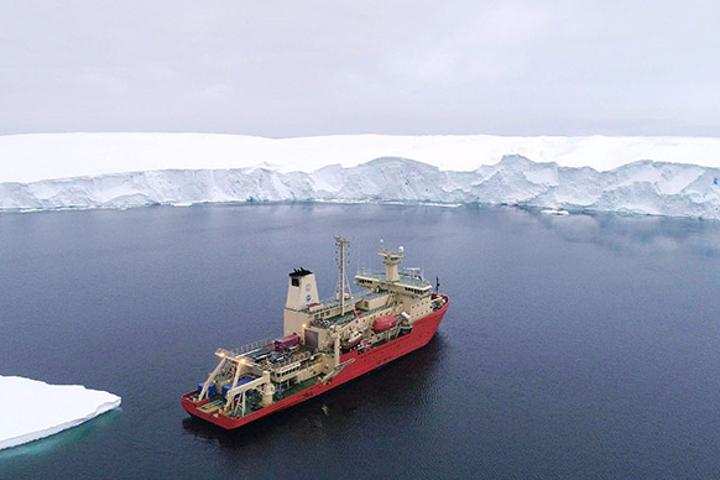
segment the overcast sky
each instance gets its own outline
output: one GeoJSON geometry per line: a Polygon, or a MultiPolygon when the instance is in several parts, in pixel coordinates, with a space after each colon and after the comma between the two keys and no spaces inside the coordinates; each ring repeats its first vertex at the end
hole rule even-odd
{"type": "Polygon", "coordinates": [[[194,131],[239,133],[277,137],[346,133],[433,134],[461,133],[589,135],[720,135],[720,8],[715,1],[510,1],[325,1],[155,0],[134,1],[66,0],[0,0],[0,134],[65,131],[194,131]]]}

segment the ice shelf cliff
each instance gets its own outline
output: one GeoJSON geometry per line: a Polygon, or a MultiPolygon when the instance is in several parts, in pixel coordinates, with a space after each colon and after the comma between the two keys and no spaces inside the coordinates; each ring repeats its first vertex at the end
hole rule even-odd
{"type": "Polygon", "coordinates": [[[154,205],[184,205],[206,203],[312,201],[329,202],[380,202],[470,204],[499,204],[583,211],[601,211],[720,219],[720,169],[692,165],[639,161],[605,172],[599,172],[591,168],[561,167],[554,163],[535,163],[521,156],[506,156],[497,165],[485,166],[473,171],[443,171],[436,167],[403,158],[381,158],[353,167],[327,166],[310,173],[298,172],[285,173],[265,168],[213,170],[167,170],[123,173],[86,177],[47,180],[29,183],[0,183],[0,210],[39,210],[77,208],[125,208],[154,205]]]}
{"type": "Polygon", "coordinates": [[[674,139],[586,137],[401,137],[365,135],[276,140],[228,135],[172,134],[55,134],[0,137],[0,152],[3,164],[0,170],[0,210],[37,210],[79,208],[126,208],[153,205],[185,205],[205,203],[316,201],[323,202],[381,202],[464,204],[502,204],[574,211],[600,211],[720,219],[720,147],[720,139],[674,139]],[[492,157],[501,148],[513,148],[541,158],[559,160],[538,162],[517,154],[492,157]],[[385,156],[362,162],[364,156],[380,152],[401,153],[405,156],[385,156]],[[652,160],[620,162],[641,155],[652,160]],[[73,172],[86,175],[57,178],[73,172]],[[215,168],[234,165],[238,168],[215,168]],[[133,166],[138,170],[122,171],[133,166]]]}

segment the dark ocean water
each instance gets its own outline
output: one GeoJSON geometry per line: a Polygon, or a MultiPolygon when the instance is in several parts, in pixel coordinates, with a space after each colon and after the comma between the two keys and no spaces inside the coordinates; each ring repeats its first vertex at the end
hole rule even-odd
{"type": "Polygon", "coordinates": [[[78,383],[122,395],[123,409],[55,437],[0,453],[0,479],[188,478],[601,478],[644,479],[719,478],[720,469],[720,224],[689,220],[576,215],[560,218],[514,209],[440,208],[388,206],[297,205],[275,206],[172,208],[0,215],[0,374],[20,375],[56,383],[78,383]],[[333,234],[341,233],[353,239],[350,267],[380,265],[375,253],[378,241],[406,247],[406,266],[421,266],[432,279],[437,274],[453,303],[436,337],[426,348],[316,399],[230,434],[190,419],[179,407],[178,396],[204,378],[214,364],[212,353],[217,346],[234,346],[280,331],[287,272],[302,265],[316,271],[322,296],[331,295],[335,281],[333,234]]]}

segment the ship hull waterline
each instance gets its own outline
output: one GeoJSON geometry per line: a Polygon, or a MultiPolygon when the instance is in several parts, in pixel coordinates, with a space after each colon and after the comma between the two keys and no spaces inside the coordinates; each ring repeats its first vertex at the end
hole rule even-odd
{"type": "Polygon", "coordinates": [[[196,402],[191,398],[196,395],[195,391],[186,393],[181,396],[181,404],[185,411],[195,417],[227,430],[236,429],[280,410],[286,409],[308,400],[371,371],[428,344],[433,337],[449,306],[448,298],[443,295],[447,301],[441,308],[414,322],[412,331],[407,334],[362,353],[355,350],[346,353],[341,356],[341,363],[348,362],[346,367],[339,373],[325,383],[318,383],[290,396],[242,417],[236,418],[214,413],[206,413],[199,409],[206,401],[196,402]]]}

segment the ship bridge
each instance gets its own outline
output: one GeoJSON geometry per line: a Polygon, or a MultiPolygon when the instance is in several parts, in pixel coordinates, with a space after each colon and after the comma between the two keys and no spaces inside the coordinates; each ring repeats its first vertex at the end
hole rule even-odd
{"type": "Polygon", "coordinates": [[[405,253],[402,246],[392,250],[384,248],[382,241],[379,253],[385,266],[384,272],[360,272],[354,278],[356,286],[362,287],[363,293],[353,295],[346,274],[346,261],[348,240],[342,237],[336,237],[338,269],[338,284],[334,298],[318,300],[314,273],[304,269],[296,269],[290,275],[287,300],[284,312],[284,335],[298,335],[303,345],[315,351],[334,352],[339,359],[339,344],[363,335],[368,338],[375,338],[372,331],[375,321],[386,316],[394,316],[397,323],[409,328],[414,321],[432,312],[432,285],[423,279],[420,269],[399,269],[405,253]]]}
{"type": "Polygon", "coordinates": [[[356,275],[355,280],[357,284],[372,291],[386,291],[398,294],[404,296],[421,297],[429,295],[432,291],[432,285],[423,279],[420,269],[408,269],[404,271],[399,271],[399,266],[404,256],[404,249],[401,245],[397,250],[387,250],[381,240],[381,245],[378,255],[382,257],[385,268],[385,272],[361,272],[356,275]]]}
{"type": "Polygon", "coordinates": [[[395,280],[390,280],[385,272],[360,272],[354,277],[357,284],[370,290],[385,290],[407,295],[422,296],[432,293],[432,285],[421,277],[418,273],[414,272],[398,272],[395,280]]]}

